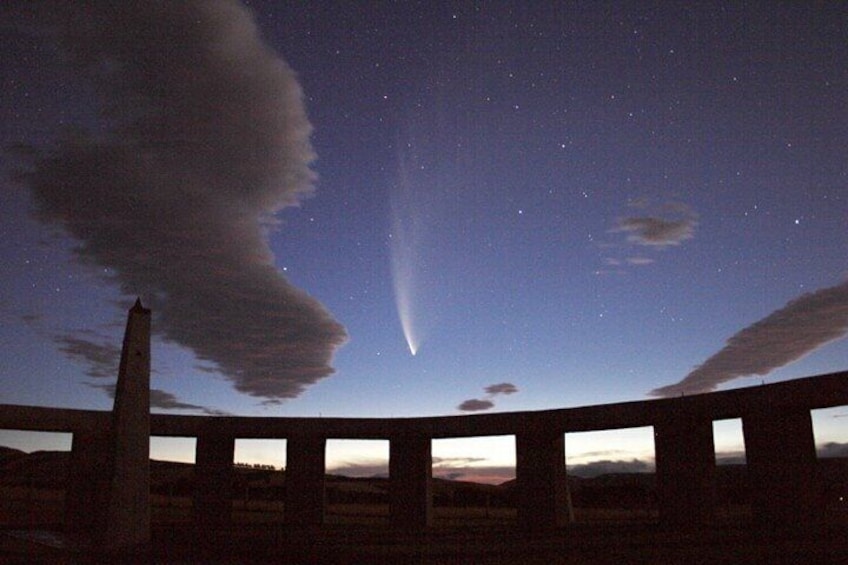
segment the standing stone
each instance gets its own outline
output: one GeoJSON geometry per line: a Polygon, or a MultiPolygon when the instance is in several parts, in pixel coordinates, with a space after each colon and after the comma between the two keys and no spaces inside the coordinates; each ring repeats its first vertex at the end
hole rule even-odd
{"type": "Polygon", "coordinates": [[[782,529],[797,531],[812,527],[820,517],[817,509],[819,497],[816,478],[817,458],[810,409],[802,407],[780,407],[764,406],[759,410],[743,415],[742,419],[754,518],[759,525],[772,529],[782,529]]]}
{"type": "Polygon", "coordinates": [[[288,524],[310,525],[320,525],[324,522],[326,449],[326,438],[319,436],[292,436],[287,439],[287,456],[285,476],[285,509],[284,519],[288,524]]]}
{"type": "Polygon", "coordinates": [[[431,439],[425,435],[403,434],[391,438],[390,443],[389,476],[390,480],[390,517],[393,525],[409,530],[428,528],[432,522],[432,466],[431,439]]]}
{"type": "Polygon", "coordinates": [[[150,476],[149,459],[150,425],[150,312],[138,300],[129,311],[122,351],[112,415],[112,442],[111,487],[105,512],[106,521],[102,536],[102,547],[107,550],[118,550],[146,544],[150,539],[150,476]]]}
{"type": "Polygon", "coordinates": [[[207,433],[198,435],[196,445],[193,503],[192,510],[196,527],[201,529],[230,527],[232,519],[233,466],[235,442],[233,437],[221,434],[207,433]]]}
{"type": "Polygon", "coordinates": [[[564,433],[555,427],[543,425],[525,425],[520,433],[516,434],[516,474],[517,514],[519,526],[526,529],[539,530],[558,528],[566,524],[571,516],[565,462],[565,443],[564,433]]]}
{"type": "Polygon", "coordinates": [[[673,527],[700,527],[713,521],[715,517],[715,452],[712,420],[675,411],[656,421],[654,428],[657,490],[660,515],[662,522],[673,527]]]}

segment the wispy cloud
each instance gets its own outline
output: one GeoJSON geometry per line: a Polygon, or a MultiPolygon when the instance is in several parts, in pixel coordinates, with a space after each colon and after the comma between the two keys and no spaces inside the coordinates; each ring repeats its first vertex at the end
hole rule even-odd
{"type": "MultiPolygon", "coordinates": [[[[175,410],[186,410],[199,412],[206,415],[215,416],[225,416],[230,414],[228,412],[180,401],[176,396],[160,389],[150,388],[150,405],[151,409],[175,410]]],[[[99,384],[87,383],[90,387],[102,390],[112,398],[115,396],[116,384],[99,384]]]]}
{"type": "Polygon", "coordinates": [[[469,399],[462,402],[456,409],[468,412],[489,410],[495,406],[493,398],[499,395],[509,395],[519,392],[517,386],[511,383],[506,382],[489,385],[484,388],[487,398],[483,399],[469,399]]]}
{"type": "MultiPolygon", "coordinates": [[[[55,4],[56,10],[40,18],[55,25],[56,34],[79,75],[90,83],[99,100],[104,127],[100,131],[67,130],[49,151],[37,151],[18,179],[30,189],[39,220],[60,227],[79,242],[76,252],[79,261],[109,269],[123,294],[141,297],[154,311],[154,327],[163,338],[191,349],[200,360],[217,368],[240,392],[273,402],[296,397],[310,385],[331,374],[333,353],[346,339],[346,331],[317,300],[290,284],[277,269],[267,238],[276,225],[274,214],[313,193],[311,131],[294,71],[262,41],[251,15],[235,0],[173,2],[55,4]]],[[[61,344],[66,354],[88,358],[97,367],[99,351],[67,338],[61,344]]]]}
{"type": "Polygon", "coordinates": [[[432,466],[435,468],[455,468],[458,466],[464,467],[475,463],[479,463],[487,460],[486,458],[480,457],[432,457],[432,466]]]}
{"type": "MultiPolygon", "coordinates": [[[[457,480],[477,480],[483,477],[488,478],[479,482],[499,483],[514,477],[514,468],[497,466],[485,465],[487,458],[477,457],[443,457],[433,456],[432,461],[432,472],[435,477],[457,480]]],[[[352,477],[389,477],[389,461],[376,459],[361,461],[336,461],[328,469],[328,473],[352,477]]]]}
{"type": "Polygon", "coordinates": [[[71,358],[82,362],[86,365],[85,374],[90,377],[97,378],[117,378],[121,351],[120,348],[104,339],[98,342],[90,339],[70,334],[63,334],[52,337],[62,352],[71,358]]]}
{"type": "Polygon", "coordinates": [[[655,217],[631,217],[619,220],[616,227],[616,231],[628,232],[628,241],[641,245],[658,246],[678,245],[682,242],[693,237],[695,221],[690,219],[674,220],[667,220],[655,217]]]}
{"type": "Polygon", "coordinates": [[[583,461],[584,460],[590,461],[599,460],[621,460],[630,459],[629,455],[632,451],[614,448],[612,449],[607,449],[591,451],[583,451],[578,455],[570,458],[572,461],[577,460],[583,461]]]}
{"type": "Polygon", "coordinates": [[[433,469],[433,476],[437,478],[456,481],[463,481],[484,484],[498,485],[511,480],[515,478],[515,468],[506,466],[471,466],[471,467],[447,469],[433,469]]]}
{"type": "Polygon", "coordinates": [[[327,469],[328,474],[339,475],[349,477],[389,477],[389,465],[387,460],[374,460],[372,461],[361,461],[355,462],[337,461],[327,469]]]}
{"type": "Polygon", "coordinates": [[[638,257],[629,257],[624,260],[630,265],[639,266],[653,264],[656,260],[649,258],[636,256],[638,257]]]}
{"type": "Polygon", "coordinates": [[[742,377],[767,374],[773,370],[795,361],[828,343],[843,337],[848,331],[848,280],[838,285],[802,295],[766,317],[743,329],[728,339],[725,346],[677,383],[652,390],[649,395],[667,397],[708,392],[713,390],[722,383],[742,377]]]}
{"type": "Polygon", "coordinates": [[[679,245],[684,241],[693,238],[697,224],[697,215],[688,205],[677,202],[663,204],[655,215],[635,215],[618,219],[612,232],[626,232],[628,241],[637,245],[661,247],[673,245],[679,245]]]}
{"type": "Polygon", "coordinates": [[[492,395],[501,395],[499,394],[509,395],[518,392],[518,388],[514,384],[505,382],[505,383],[494,384],[488,386],[484,389],[487,394],[492,395]]]}
{"type": "Polygon", "coordinates": [[[34,325],[40,322],[44,318],[43,314],[37,314],[32,313],[26,314],[21,315],[21,320],[27,324],[34,325]]]}
{"type": "Polygon", "coordinates": [[[608,232],[612,234],[625,234],[624,240],[599,242],[598,247],[604,251],[603,267],[595,271],[595,275],[625,274],[628,267],[643,267],[655,263],[656,259],[646,255],[673,246],[677,246],[694,237],[699,215],[688,205],[682,202],[672,201],[653,207],[648,199],[642,198],[630,201],[628,207],[639,212],[618,218],[608,232]]]}
{"type": "Polygon", "coordinates": [[[150,389],[150,400],[151,408],[157,408],[167,410],[189,410],[202,412],[203,414],[215,416],[223,416],[230,415],[229,412],[203,406],[182,402],[174,394],[158,389],[150,389]]]}
{"type": "Polygon", "coordinates": [[[433,476],[442,479],[467,481],[480,483],[499,484],[515,478],[515,468],[510,466],[486,465],[487,459],[478,457],[433,457],[433,476]]]}

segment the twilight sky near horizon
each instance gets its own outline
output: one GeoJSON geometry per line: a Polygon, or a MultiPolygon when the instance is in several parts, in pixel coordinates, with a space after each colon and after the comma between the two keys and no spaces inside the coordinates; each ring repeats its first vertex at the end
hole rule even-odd
{"type": "Polygon", "coordinates": [[[50,2],[12,2],[1,7],[2,141],[0,336],[0,402],[107,409],[126,311],[138,294],[154,313],[154,409],[187,413],[306,416],[409,416],[540,409],[627,401],[748,386],[846,369],[848,318],[848,11],[844,6],[792,4],[544,3],[292,3],[213,1],[174,3],[88,3],[86,10],[50,2]]]}

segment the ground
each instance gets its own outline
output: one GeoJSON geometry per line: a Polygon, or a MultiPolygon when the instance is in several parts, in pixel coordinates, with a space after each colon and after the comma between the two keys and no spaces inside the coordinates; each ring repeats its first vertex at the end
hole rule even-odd
{"type": "Polygon", "coordinates": [[[703,528],[689,531],[667,530],[656,524],[614,525],[580,524],[557,530],[529,532],[503,526],[434,528],[423,532],[402,531],[386,527],[341,525],[310,528],[275,525],[241,525],[225,530],[198,530],[189,525],[154,526],[151,546],[122,556],[108,556],[65,550],[7,535],[0,535],[0,563],[199,563],[370,564],[394,563],[461,564],[620,564],[624,563],[749,564],[848,563],[848,544],[844,524],[822,526],[806,532],[770,531],[747,527],[703,528]]]}

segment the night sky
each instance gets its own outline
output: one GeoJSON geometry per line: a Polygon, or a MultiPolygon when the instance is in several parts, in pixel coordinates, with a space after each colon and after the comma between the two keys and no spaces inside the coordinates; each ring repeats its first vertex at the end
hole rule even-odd
{"type": "MultiPolygon", "coordinates": [[[[155,412],[281,416],[413,416],[544,409],[676,396],[773,382],[848,369],[848,27],[848,10],[842,3],[545,3],[473,2],[453,3],[217,2],[86,3],[86,9],[48,2],[9,2],[0,7],[2,179],[0,194],[0,402],[109,410],[126,312],[138,295],[154,314],[152,398],[155,412]]],[[[588,460],[641,463],[652,456],[650,429],[569,446],[588,460]]],[[[443,442],[436,461],[509,467],[511,437],[494,439],[500,448],[443,442]]],[[[815,417],[818,443],[847,441],[842,408],[815,417]]],[[[715,439],[728,453],[742,448],[738,425],[729,440],[715,439]]]]}

